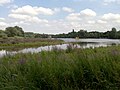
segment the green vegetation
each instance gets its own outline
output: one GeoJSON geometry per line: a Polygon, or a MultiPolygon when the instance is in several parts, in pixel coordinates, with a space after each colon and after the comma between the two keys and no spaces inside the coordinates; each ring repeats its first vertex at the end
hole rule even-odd
{"type": "Polygon", "coordinates": [[[7,27],[5,31],[5,33],[6,33],[8,37],[20,36],[23,37],[24,35],[24,31],[22,30],[23,29],[17,26],[13,27],[7,27]]]}
{"type": "MultiPolygon", "coordinates": [[[[66,50],[62,50],[55,47],[52,51],[43,51],[39,53],[30,53],[24,54],[20,53],[13,56],[8,55],[1,58],[0,59],[0,89],[3,90],[82,90],[87,90],[85,89],[94,90],[100,89],[105,90],[116,90],[120,89],[120,46],[114,46],[103,48],[104,47],[97,48],[79,49],[70,45],[71,46],[68,46],[66,50]]],[[[67,34],[50,35],[46,34],[41,34],[30,32],[24,32],[22,28],[17,26],[13,27],[8,27],[4,30],[0,30],[0,49],[6,48],[10,50],[12,46],[14,48],[35,47],[49,45],[51,45],[63,43],[63,41],[59,40],[51,39],[51,36],[55,38],[73,38],[77,37],[84,38],[109,38],[113,39],[120,38],[120,31],[117,31],[115,27],[114,29],[113,27],[111,31],[103,32],[88,32],[84,30],[81,30],[77,32],[73,31],[67,34]]]]}
{"type": "Polygon", "coordinates": [[[103,32],[91,31],[93,32],[87,32],[87,30],[81,30],[77,32],[76,33],[73,28],[73,31],[68,33],[69,34],[63,34],[65,33],[62,34],[54,35],[51,37],[58,38],[73,38],[77,37],[82,38],[102,38],[115,39],[120,39],[120,30],[118,31],[117,32],[116,28],[112,28],[112,30],[111,31],[103,32]]]}
{"type": "Polygon", "coordinates": [[[36,53],[30,54],[32,53],[24,54],[18,54],[14,56],[9,55],[2,58],[1,57],[0,64],[0,89],[3,90],[119,90],[120,88],[120,46],[103,47],[97,48],[91,49],[93,48],[84,49],[72,48],[72,46],[68,46],[67,50],[62,50],[55,48],[54,47],[52,51],[43,51],[40,53],[36,53]]]}
{"type": "Polygon", "coordinates": [[[19,49],[33,47],[37,47],[51,45],[61,44],[64,43],[62,40],[53,39],[49,39],[37,38],[20,38],[16,37],[12,38],[14,37],[10,38],[11,37],[4,39],[0,38],[0,49],[5,49],[10,50],[15,49],[13,50],[19,49]]]}
{"type": "Polygon", "coordinates": [[[30,32],[24,32],[22,28],[18,26],[13,26],[15,27],[8,27],[4,30],[0,30],[0,38],[5,38],[14,37],[18,37],[31,38],[49,38],[47,37],[52,36],[47,34],[42,34],[30,32]]]}
{"type": "Polygon", "coordinates": [[[30,32],[24,32],[22,28],[18,26],[13,26],[15,27],[8,27],[4,30],[0,30],[0,38],[4,38],[15,37],[30,38],[46,38],[50,37],[57,38],[73,38],[77,37],[82,38],[103,38],[116,39],[120,39],[120,30],[117,31],[116,28],[113,27],[111,31],[103,32],[91,31],[93,32],[87,32],[87,30],[80,30],[77,32],[75,32],[74,28],[73,31],[68,33],[69,34],[63,34],[65,33],[61,34],[55,34],[57,35],[48,34],[42,34],[30,32]]]}
{"type": "Polygon", "coordinates": [[[8,27],[4,30],[0,30],[0,51],[1,49],[12,50],[12,49],[16,50],[24,48],[32,47],[36,47],[50,45],[61,44],[64,42],[61,40],[53,39],[49,38],[49,35],[43,34],[36,34],[32,32],[24,32],[22,28],[18,26],[13,26],[15,27],[8,27]]]}

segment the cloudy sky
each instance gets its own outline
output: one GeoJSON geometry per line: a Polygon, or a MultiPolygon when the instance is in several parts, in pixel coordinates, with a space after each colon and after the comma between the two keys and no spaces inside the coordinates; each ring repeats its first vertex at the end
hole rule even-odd
{"type": "Polygon", "coordinates": [[[119,31],[120,29],[120,0],[0,0],[0,29],[4,29],[9,26],[13,26],[17,25],[22,27],[26,32],[49,33],[47,34],[66,33],[72,31],[72,29],[75,29],[75,31],[79,31],[80,29],[84,29],[90,31],[98,31],[103,32],[109,30],[111,30],[112,27],[116,27],[119,31]]]}

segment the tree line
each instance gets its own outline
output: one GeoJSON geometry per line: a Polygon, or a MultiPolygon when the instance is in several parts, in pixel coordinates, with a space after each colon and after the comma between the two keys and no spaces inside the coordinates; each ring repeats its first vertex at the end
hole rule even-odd
{"type": "Polygon", "coordinates": [[[76,33],[74,29],[73,28],[72,32],[70,32],[66,34],[62,33],[64,34],[61,34],[53,35],[54,38],[77,38],[75,37],[84,38],[102,38],[115,39],[120,39],[120,29],[119,31],[115,30],[117,29],[113,27],[110,31],[102,32],[95,31],[89,32],[86,31],[88,30],[80,30],[77,32],[76,33]]]}
{"type": "Polygon", "coordinates": [[[48,34],[42,34],[30,32],[24,32],[22,28],[18,26],[13,26],[15,27],[8,27],[4,30],[0,30],[0,38],[4,38],[13,37],[18,37],[31,38],[47,38],[48,36],[48,34]]]}
{"type": "Polygon", "coordinates": [[[4,30],[0,30],[0,38],[14,37],[18,37],[33,38],[48,38],[50,36],[53,38],[77,38],[75,37],[84,38],[103,38],[116,39],[120,39],[120,29],[119,31],[115,30],[117,29],[113,27],[110,31],[102,32],[95,31],[89,32],[86,31],[88,30],[80,30],[76,32],[73,28],[72,32],[70,32],[66,34],[65,33],[61,34],[52,35],[46,34],[42,34],[30,32],[24,32],[22,28],[18,26],[13,26],[15,27],[8,27],[4,30]]]}

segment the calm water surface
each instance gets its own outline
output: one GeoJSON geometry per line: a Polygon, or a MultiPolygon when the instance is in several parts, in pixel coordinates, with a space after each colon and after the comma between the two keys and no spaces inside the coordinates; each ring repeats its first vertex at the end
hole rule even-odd
{"type": "MultiPolygon", "coordinates": [[[[75,48],[77,46],[79,48],[88,48],[93,47],[91,48],[103,46],[104,47],[109,46],[115,44],[113,45],[117,45],[120,44],[120,40],[118,39],[79,39],[79,40],[68,38],[70,39],[66,38],[60,38],[60,39],[65,41],[66,42],[70,42],[68,43],[72,42],[76,42],[78,43],[74,44],[75,48]]],[[[8,51],[4,49],[0,51],[0,57],[2,57],[6,55],[13,55],[17,53],[29,53],[29,52],[33,53],[37,53],[42,51],[45,50],[49,51],[50,50],[54,48],[55,47],[59,48],[60,49],[66,49],[69,44],[63,44],[59,45],[55,45],[47,46],[43,46],[36,48],[25,48],[21,50],[17,51],[8,51]]]]}

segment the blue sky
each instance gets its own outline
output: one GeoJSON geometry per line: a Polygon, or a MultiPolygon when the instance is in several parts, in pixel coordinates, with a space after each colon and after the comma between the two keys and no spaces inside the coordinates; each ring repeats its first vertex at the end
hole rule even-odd
{"type": "Polygon", "coordinates": [[[72,31],[72,29],[75,29],[77,31],[81,30],[79,29],[84,29],[90,31],[104,31],[111,30],[112,27],[116,27],[119,31],[120,29],[120,0],[0,0],[0,29],[5,29],[6,27],[13,26],[17,25],[22,27],[26,32],[49,33],[47,34],[66,33],[72,31]]]}

